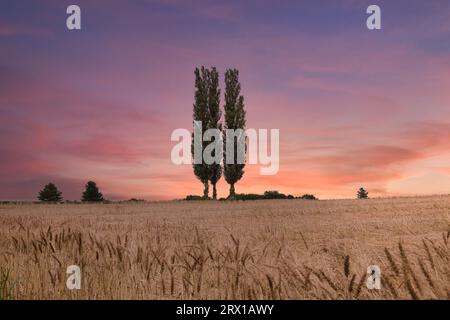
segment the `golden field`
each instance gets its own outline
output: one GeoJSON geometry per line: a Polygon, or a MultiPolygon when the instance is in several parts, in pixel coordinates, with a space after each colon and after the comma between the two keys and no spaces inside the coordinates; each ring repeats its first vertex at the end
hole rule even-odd
{"type": "Polygon", "coordinates": [[[0,299],[450,299],[450,196],[382,199],[310,201],[306,200],[269,200],[238,202],[186,202],[182,201],[145,203],[81,204],[0,204],[0,299]],[[82,273],[82,286],[80,290],[67,290],[66,285],[66,268],[70,265],[79,265],[82,273]],[[381,269],[381,290],[366,289],[367,269],[368,265],[379,265],[381,269]]]}

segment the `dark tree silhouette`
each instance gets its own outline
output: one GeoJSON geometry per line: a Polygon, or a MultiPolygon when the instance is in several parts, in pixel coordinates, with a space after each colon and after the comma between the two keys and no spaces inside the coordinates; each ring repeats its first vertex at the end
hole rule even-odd
{"type": "MultiPolygon", "coordinates": [[[[201,121],[202,125],[201,133],[202,137],[207,128],[209,120],[208,95],[208,77],[209,71],[202,66],[200,71],[197,67],[195,70],[195,101],[193,107],[193,121],[194,131],[196,131],[195,125],[195,121],[201,121]]],[[[203,159],[203,152],[208,143],[202,139],[201,148],[197,152],[201,153],[202,159],[201,163],[195,163],[195,151],[194,134],[193,132],[192,137],[191,149],[192,157],[194,161],[193,166],[195,176],[203,183],[204,187],[203,198],[207,199],[209,196],[209,187],[210,169],[203,159]]]]}
{"type": "Polygon", "coordinates": [[[44,202],[62,202],[63,200],[62,193],[57,189],[56,185],[51,182],[44,186],[44,188],[39,192],[38,196],[38,200],[44,202]]]}
{"type": "Polygon", "coordinates": [[[368,193],[365,189],[361,187],[358,191],[357,196],[358,199],[367,199],[368,197],[368,193]]]}
{"type": "MultiPolygon", "coordinates": [[[[208,76],[207,82],[208,84],[208,102],[207,104],[209,108],[208,116],[209,116],[207,127],[209,129],[217,129],[222,132],[222,125],[220,121],[221,117],[220,102],[219,75],[214,66],[210,71],[207,72],[208,76]]],[[[215,201],[217,198],[217,193],[216,184],[220,179],[222,175],[222,166],[220,162],[215,164],[215,162],[209,165],[209,179],[213,188],[213,192],[212,197],[215,201]]],[[[222,141],[214,141],[215,145],[219,144],[222,141]]],[[[216,156],[215,151],[213,151],[212,156],[214,157],[216,156]]],[[[222,158],[220,153],[220,158],[222,158]]],[[[222,150],[219,151],[222,153],[222,150]]]]}
{"type": "Polygon", "coordinates": [[[85,190],[82,195],[82,201],[87,202],[100,202],[104,200],[102,193],[100,193],[98,188],[95,182],[91,181],[88,181],[85,187],[85,190]]]}
{"type": "Polygon", "coordinates": [[[313,196],[315,195],[309,194],[305,194],[303,195],[300,197],[299,197],[300,199],[311,200],[318,200],[317,197],[313,196]]]}
{"type": "MultiPolygon", "coordinates": [[[[226,130],[231,129],[235,130],[240,129],[245,130],[246,123],[244,105],[244,99],[242,95],[240,95],[241,86],[239,82],[239,71],[235,69],[228,69],[225,74],[225,99],[224,110],[225,126],[223,136],[223,148],[224,146],[223,158],[224,165],[223,172],[225,179],[230,186],[229,199],[235,199],[235,185],[242,177],[244,173],[245,161],[242,163],[238,163],[238,143],[239,139],[235,135],[233,138],[234,146],[233,159],[227,159],[227,140],[232,137],[227,137],[226,130]]],[[[244,142],[243,149],[239,150],[241,152],[246,153],[246,146],[244,142]]],[[[245,139],[245,135],[241,138],[245,139]]]]}

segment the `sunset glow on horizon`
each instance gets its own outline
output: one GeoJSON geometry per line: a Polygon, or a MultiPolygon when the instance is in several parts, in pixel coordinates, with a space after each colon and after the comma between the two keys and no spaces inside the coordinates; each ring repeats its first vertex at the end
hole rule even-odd
{"type": "MultiPolygon", "coordinates": [[[[75,1],[82,9],[82,31],[68,31],[65,26],[67,1],[42,1],[30,3],[5,0],[0,5],[0,200],[34,200],[42,186],[52,180],[68,200],[78,200],[86,182],[94,179],[107,199],[118,200],[134,198],[153,200],[181,199],[190,194],[202,195],[202,183],[195,178],[191,165],[174,166],[169,156],[175,143],[170,141],[172,131],[178,128],[192,129],[192,111],[194,100],[194,68],[201,66],[215,66],[220,73],[221,101],[223,106],[224,73],[227,68],[239,69],[249,129],[280,129],[280,162],[278,175],[260,176],[259,165],[246,165],[244,177],[236,184],[236,193],[261,193],[269,189],[295,195],[314,194],[320,199],[339,198],[355,198],[358,187],[366,187],[371,197],[413,195],[450,194],[450,1],[377,1],[382,10],[382,30],[370,31],[365,27],[366,9],[371,1],[235,1],[75,1]]],[[[219,197],[227,197],[229,188],[223,177],[218,184],[219,197]]]]}

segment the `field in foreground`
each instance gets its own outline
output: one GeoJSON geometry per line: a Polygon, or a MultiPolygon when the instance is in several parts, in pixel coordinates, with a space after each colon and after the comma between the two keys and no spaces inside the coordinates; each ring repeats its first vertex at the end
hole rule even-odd
{"type": "Polygon", "coordinates": [[[410,198],[324,201],[286,200],[235,202],[177,202],[124,204],[0,205],[0,299],[396,299],[422,299],[426,298],[450,299],[450,196],[410,198]],[[74,264],[80,266],[82,273],[82,286],[80,290],[67,290],[66,285],[66,267],[74,264]],[[369,290],[366,286],[368,265],[379,265],[381,269],[381,290],[369,290]]]}

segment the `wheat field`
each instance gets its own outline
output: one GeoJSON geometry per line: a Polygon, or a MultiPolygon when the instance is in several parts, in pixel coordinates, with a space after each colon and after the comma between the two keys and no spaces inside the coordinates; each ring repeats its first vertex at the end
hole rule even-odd
{"type": "Polygon", "coordinates": [[[147,203],[75,204],[0,204],[0,299],[450,299],[450,196],[381,199],[311,201],[305,200],[269,200],[238,202],[220,202],[208,201],[190,202],[180,201],[147,203]],[[82,269],[81,290],[68,290],[66,268],[70,265],[78,265],[82,269]],[[378,265],[381,270],[381,290],[366,288],[368,265],[378,265]]]}

